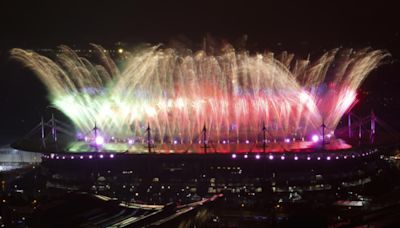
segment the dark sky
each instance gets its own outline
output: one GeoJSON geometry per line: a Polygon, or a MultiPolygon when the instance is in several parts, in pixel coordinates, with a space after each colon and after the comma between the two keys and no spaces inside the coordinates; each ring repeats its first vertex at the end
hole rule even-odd
{"type": "MultiPolygon", "coordinates": [[[[0,100],[1,106],[0,135],[19,135],[26,129],[33,127],[47,104],[45,89],[36,78],[28,73],[17,64],[9,60],[8,52],[11,47],[21,47],[25,48],[40,47],[53,48],[60,44],[85,46],[90,42],[98,43],[108,47],[121,40],[130,45],[144,42],[157,43],[167,43],[172,39],[183,37],[195,43],[200,41],[207,34],[234,42],[244,35],[248,35],[248,47],[253,50],[276,49],[288,50],[297,53],[321,53],[326,49],[342,46],[358,48],[368,46],[385,49],[392,53],[391,63],[373,72],[362,88],[375,91],[378,97],[393,97],[399,106],[399,96],[396,90],[400,85],[397,79],[400,69],[398,61],[400,54],[400,15],[396,1],[326,1],[251,1],[247,0],[215,1],[188,0],[184,1],[149,0],[145,1],[71,1],[67,0],[51,1],[0,0],[0,83],[0,100]]],[[[389,110],[381,111],[387,113],[399,113],[396,107],[389,110]]]]}
{"type": "Polygon", "coordinates": [[[162,42],[178,35],[184,35],[194,40],[198,40],[208,32],[216,36],[230,39],[238,37],[244,34],[248,34],[253,42],[261,42],[265,44],[276,41],[294,44],[306,41],[320,43],[349,44],[360,45],[377,42],[389,42],[398,38],[400,18],[396,4],[383,1],[362,2],[356,1],[243,1],[168,1],[164,0],[130,1],[69,1],[65,0],[44,2],[39,1],[1,0],[1,17],[2,41],[9,45],[31,45],[35,44],[46,45],[52,44],[86,42],[111,43],[120,40],[130,42],[162,42]]]}

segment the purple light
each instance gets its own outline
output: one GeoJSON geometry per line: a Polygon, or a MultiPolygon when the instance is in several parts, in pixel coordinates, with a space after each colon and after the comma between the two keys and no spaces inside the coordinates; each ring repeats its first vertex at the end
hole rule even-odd
{"type": "Polygon", "coordinates": [[[285,138],[284,140],[287,144],[288,142],[289,144],[290,140],[289,138],[285,138]]]}
{"type": "Polygon", "coordinates": [[[74,159],[74,156],[71,156],[71,159],[74,159]]]}
{"type": "Polygon", "coordinates": [[[65,156],[63,156],[62,159],[65,159],[65,156]]]}
{"type": "Polygon", "coordinates": [[[260,155],[258,153],[255,157],[256,159],[260,159],[260,155]]]}
{"type": "Polygon", "coordinates": [[[319,140],[319,139],[318,135],[313,135],[312,138],[313,143],[314,142],[318,142],[319,140]]]}
{"type": "Polygon", "coordinates": [[[307,160],[311,160],[311,159],[308,155],[307,160]]]}
{"type": "Polygon", "coordinates": [[[77,132],[76,137],[79,141],[80,140],[84,139],[84,135],[80,132],[77,132]]]}
{"type": "Polygon", "coordinates": [[[92,159],[94,157],[91,155],[89,155],[89,159],[92,159]]]}
{"type": "Polygon", "coordinates": [[[347,156],[344,156],[344,159],[347,159],[347,156]]]}
{"type": "Polygon", "coordinates": [[[95,139],[96,146],[97,145],[102,145],[104,142],[104,138],[101,136],[97,136],[95,139]]]}
{"type": "Polygon", "coordinates": [[[249,144],[251,142],[248,140],[246,140],[246,144],[249,144]]]}
{"type": "Polygon", "coordinates": [[[281,160],[285,160],[285,156],[281,156],[281,160]]]}
{"type": "Polygon", "coordinates": [[[131,139],[129,139],[128,142],[128,144],[131,144],[129,145],[133,144],[133,140],[131,139]]]}
{"type": "Polygon", "coordinates": [[[295,155],[294,160],[296,160],[297,162],[298,158],[297,155],[296,157],[295,155]]]}
{"type": "Polygon", "coordinates": [[[317,160],[321,160],[321,158],[319,157],[317,157],[317,160]]]}
{"type": "Polygon", "coordinates": [[[244,158],[247,159],[248,157],[247,153],[246,155],[245,153],[244,158]]]}
{"type": "Polygon", "coordinates": [[[274,156],[273,155],[269,155],[269,160],[273,160],[274,158],[274,156]]]}
{"type": "Polygon", "coordinates": [[[174,144],[178,144],[178,141],[176,140],[174,140],[174,144]]]}
{"type": "Polygon", "coordinates": [[[80,156],[80,159],[83,159],[83,156],[80,156]]]}
{"type": "Polygon", "coordinates": [[[99,157],[102,158],[104,157],[102,153],[99,157]]]}
{"type": "Polygon", "coordinates": [[[226,140],[223,140],[222,143],[225,144],[226,144],[226,140]]]}
{"type": "Polygon", "coordinates": [[[325,159],[330,160],[331,160],[331,157],[329,156],[325,159]]]}
{"type": "Polygon", "coordinates": [[[337,161],[339,158],[339,156],[336,156],[337,161]]]}
{"type": "Polygon", "coordinates": [[[114,154],[110,154],[110,158],[114,158],[114,154]]]}
{"type": "Polygon", "coordinates": [[[232,154],[232,158],[234,159],[238,156],[236,154],[232,154]]]}

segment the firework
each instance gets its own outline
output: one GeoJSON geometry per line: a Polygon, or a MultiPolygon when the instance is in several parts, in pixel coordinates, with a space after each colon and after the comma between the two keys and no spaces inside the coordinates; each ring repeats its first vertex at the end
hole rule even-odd
{"type": "Polygon", "coordinates": [[[244,142],[261,140],[261,129],[265,126],[270,139],[310,138],[314,134],[318,133],[322,123],[326,124],[326,132],[333,132],[342,116],[357,101],[357,89],[366,77],[388,54],[380,50],[363,49],[356,51],[349,49],[335,49],[327,52],[315,61],[307,59],[295,59],[294,56],[285,52],[277,57],[272,53],[257,54],[253,55],[246,51],[237,51],[230,45],[224,46],[218,55],[209,54],[201,50],[196,52],[188,51],[183,53],[171,48],[143,47],[132,52],[123,51],[124,61],[118,67],[105,49],[97,45],[93,45],[95,55],[99,61],[95,63],[94,56],[87,58],[80,56],[67,46],[60,46],[55,58],[52,59],[31,51],[16,49],[11,50],[12,57],[18,59],[35,72],[48,89],[52,104],[68,116],[80,133],[89,133],[96,124],[105,138],[115,137],[133,140],[144,140],[147,125],[151,126],[154,140],[163,143],[198,143],[201,139],[201,132],[205,124],[210,139],[219,142],[227,141],[244,142]]]}

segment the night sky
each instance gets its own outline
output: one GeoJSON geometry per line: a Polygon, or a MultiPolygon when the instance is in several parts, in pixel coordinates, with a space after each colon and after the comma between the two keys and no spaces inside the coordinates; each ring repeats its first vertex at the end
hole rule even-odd
{"type": "Polygon", "coordinates": [[[304,56],[310,53],[318,56],[325,50],[337,47],[349,47],[360,48],[368,46],[388,50],[392,55],[385,65],[373,71],[361,89],[364,95],[354,110],[362,114],[373,108],[378,115],[399,129],[400,121],[394,120],[400,113],[400,96],[398,92],[400,85],[398,78],[400,71],[400,14],[395,2],[391,3],[384,1],[352,1],[270,1],[164,1],[84,1],[37,1],[1,0],[0,5],[0,102],[1,106],[0,131],[0,142],[21,136],[34,126],[38,121],[48,103],[44,86],[27,70],[22,68],[20,64],[9,59],[9,49],[14,47],[29,48],[54,48],[61,43],[77,47],[87,47],[90,42],[97,43],[111,48],[119,41],[133,46],[143,42],[168,44],[173,40],[185,40],[189,47],[196,47],[203,37],[208,35],[234,43],[241,39],[244,35],[248,35],[247,48],[255,52],[267,49],[279,52],[285,50],[304,56]]]}

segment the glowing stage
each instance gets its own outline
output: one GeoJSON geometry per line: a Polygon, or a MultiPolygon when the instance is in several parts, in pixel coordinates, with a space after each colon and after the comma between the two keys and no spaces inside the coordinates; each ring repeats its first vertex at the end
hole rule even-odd
{"type": "MultiPolygon", "coordinates": [[[[262,143],[253,143],[249,141],[242,143],[233,143],[225,141],[216,144],[210,143],[205,146],[202,144],[191,144],[179,143],[150,145],[138,143],[123,143],[121,142],[105,143],[101,145],[92,145],[83,141],[71,143],[66,152],[80,153],[85,152],[119,153],[144,154],[152,153],[157,154],[169,154],[178,153],[176,154],[193,153],[199,154],[212,153],[222,154],[231,153],[264,153],[301,152],[306,152],[319,151],[323,148],[321,142],[305,141],[270,142],[264,146],[262,143]]],[[[342,140],[338,139],[333,139],[324,144],[324,150],[329,151],[347,150],[351,148],[351,146],[342,140]]]]}

